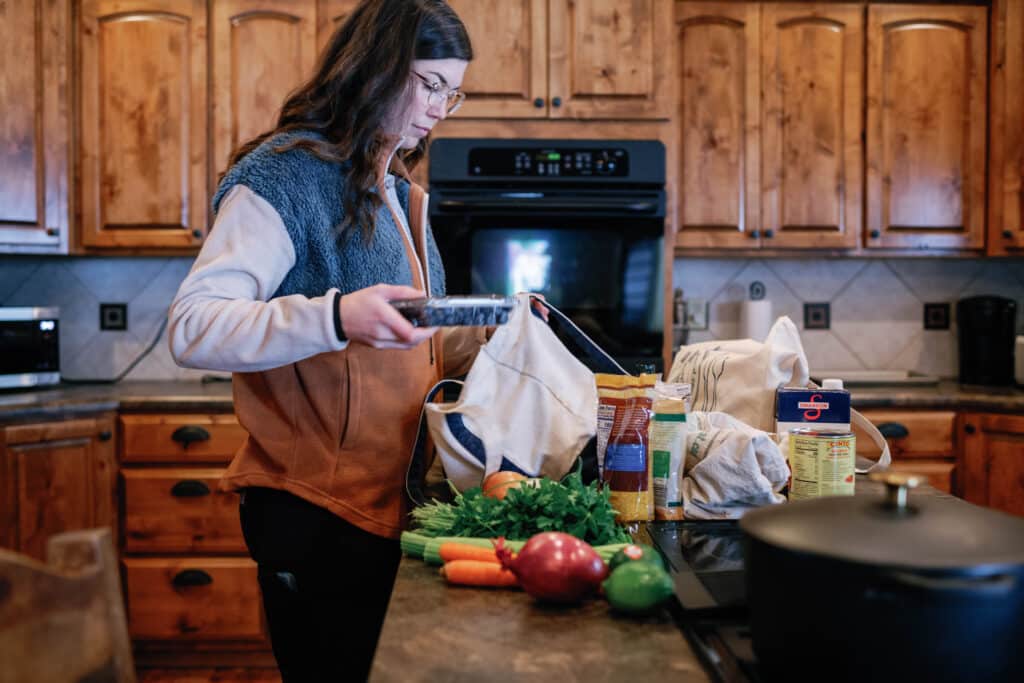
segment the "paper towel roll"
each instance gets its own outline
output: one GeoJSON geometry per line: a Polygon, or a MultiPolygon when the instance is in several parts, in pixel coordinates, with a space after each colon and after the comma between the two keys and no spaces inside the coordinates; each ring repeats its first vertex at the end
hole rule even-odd
{"type": "Polygon", "coordinates": [[[771,302],[767,300],[748,300],[741,302],[739,320],[739,339],[749,338],[760,342],[764,341],[773,323],[771,302]]]}

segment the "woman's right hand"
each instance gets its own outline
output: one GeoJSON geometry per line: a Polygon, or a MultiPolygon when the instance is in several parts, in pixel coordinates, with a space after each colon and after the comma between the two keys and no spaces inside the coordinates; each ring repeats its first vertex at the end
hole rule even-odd
{"type": "Polygon", "coordinates": [[[424,291],[412,287],[397,285],[379,284],[341,296],[339,304],[342,329],[347,339],[380,349],[394,348],[403,349],[413,348],[432,336],[437,328],[416,328],[390,304],[391,300],[425,297],[424,291]]]}

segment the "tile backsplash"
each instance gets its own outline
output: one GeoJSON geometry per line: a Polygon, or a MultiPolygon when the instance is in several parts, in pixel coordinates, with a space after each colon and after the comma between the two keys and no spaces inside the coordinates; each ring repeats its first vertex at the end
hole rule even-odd
{"type": "MultiPolygon", "coordinates": [[[[966,296],[989,293],[1013,298],[1024,308],[1024,260],[966,259],[810,259],[802,260],[681,258],[674,262],[674,287],[682,287],[686,296],[710,301],[709,330],[691,332],[690,341],[735,338],[739,329],[739,307],[754,280],[764,284],[775,316],[788,315],[799,327],[812,369],[902,369],[949,377],[957,375],[955,301],[966,296]],[[923,330],[923,304],[949,301],[955,318],[949,330],[923,330]],[[831,306],[831,330],[803,330],[804,302],[828,302],[831,306]]],[[[60,306],[62,335],[61,364],[64,377],[83,379],[115,378],[161,334],[153,350],[127,375],[127,379],[196,379],[207,373],[179,368],[170,356],[163,324],[168,306],[191,265],[192,258],[67,257],[0,257],[0,306],[60,306]],[[123,332],[99,330],[99,303],[127,303],[129,328],[123,332]]],[[[1024,313],[1018,312],[1018,333],[1024,334],[1024,313]]]]}
{"type": "Polygon", "coordinates": [[[690,332],[689,342],[736,338],[739,332],[739,310],[752,282],[759,281],[766,287],[766,299],[771,302],[773,316],[788,315],[799,328],[811,370],[909,370],[951,379],[958,375],[956,300],[973,295],[1000,295],[1018,301],[1017,332],[1024,335],[1024,260],[970,259],[701,259],[681,258],[674,262],[674,287],[682,288],[686,297],[709,301],[709,330],[690,332]],[[829,330],[804,330],[803,303],[830,303],[831,325],[829,330]],[[950,303],[951,327],[947,330],[924,330],[924,303],[950,303]]]}

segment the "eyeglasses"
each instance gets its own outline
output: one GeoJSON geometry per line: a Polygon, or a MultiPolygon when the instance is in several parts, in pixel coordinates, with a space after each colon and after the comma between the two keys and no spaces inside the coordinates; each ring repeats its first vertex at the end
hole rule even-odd
{"type": "Polygon", "coordinates": [[[440,82],[432,80],[414,71],[413,74],[422,82],[428,93],[427,100],[429,106],[439,106],[443,103],[446,110],[446,115],[450,115],[457,111],[464,101],[466,97],[465,93],[443,86],[440,82]]]}

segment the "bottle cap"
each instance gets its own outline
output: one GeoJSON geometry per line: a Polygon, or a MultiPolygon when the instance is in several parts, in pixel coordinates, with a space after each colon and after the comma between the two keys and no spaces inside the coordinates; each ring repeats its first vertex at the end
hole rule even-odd
{"type": "Polygon", "coordinates": [[[835,378],[827,378],[822,380],[822,388],[828,390],[843,390],[843,380],[835,378]]]}

